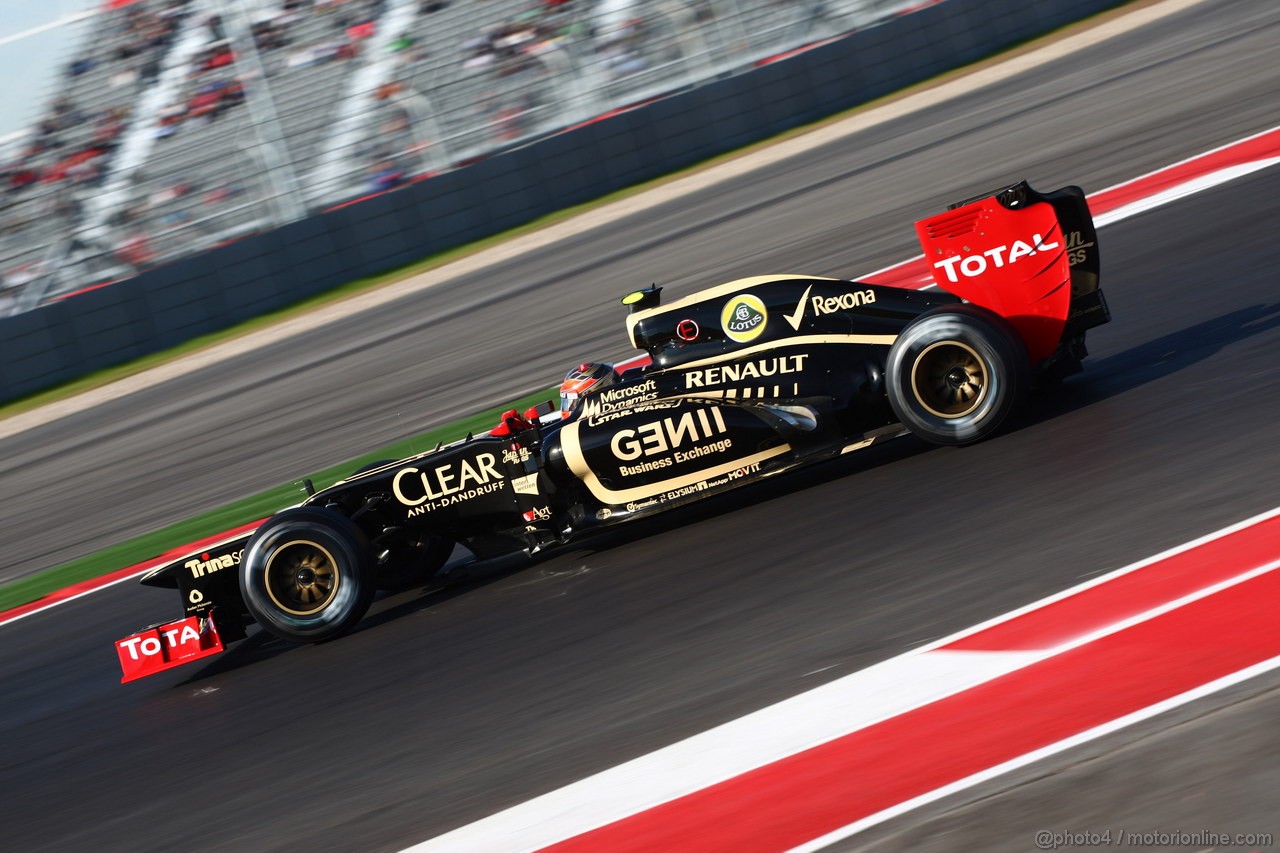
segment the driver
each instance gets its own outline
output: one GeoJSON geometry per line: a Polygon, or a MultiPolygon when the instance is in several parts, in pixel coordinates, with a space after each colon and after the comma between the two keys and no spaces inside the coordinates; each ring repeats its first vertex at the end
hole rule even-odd
{"type": "Polygon", "coordinates": [[[562,418],[568,418],[577,407],[580,399],[583,395],[597,392],[618,382],[620,377],[611,365],[603,363],[584,363],[569,371],[560,387],[561,413],[562,418]]]}

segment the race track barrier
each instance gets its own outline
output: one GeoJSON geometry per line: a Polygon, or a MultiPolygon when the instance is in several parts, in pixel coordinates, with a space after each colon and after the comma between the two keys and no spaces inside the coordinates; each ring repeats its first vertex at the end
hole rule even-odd
{"type": "Polygon", "coordinates": [[[0,321],[0,403],[176,345],[366,276],[379,274],[701,161],[912,85],[1118,4],[1117,0],[945,0],[742,74],[724,78],[393,191],[335,209],[0,321]]]}

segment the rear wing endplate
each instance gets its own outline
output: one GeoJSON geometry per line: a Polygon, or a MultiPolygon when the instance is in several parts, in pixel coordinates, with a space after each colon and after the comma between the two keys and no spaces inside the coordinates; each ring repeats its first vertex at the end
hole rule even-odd
{"type": "Polygon", "coordinates": [[[1057,353],[1062,345],[1109,319],[1099,286],[1099,260],[1096,232],[1083,190],[1073,185],[1047,193],[1036,192],[1024,180],[991,194],[952,205],[947,212],[918,221],[915,227],[936,285],[941,288],[1006,318],[1024,341],[1032,364],[1036,366],[1057,353]]]}

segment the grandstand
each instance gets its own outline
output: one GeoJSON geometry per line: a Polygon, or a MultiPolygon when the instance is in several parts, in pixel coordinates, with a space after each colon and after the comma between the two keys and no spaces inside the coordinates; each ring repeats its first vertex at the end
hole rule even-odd
{"type": "Polygon", "coordinates": [[[45,110],[18,146],[17,155],[3,166],[4,185],[0,200],[0,269],[9,290],[37,279],[44,271],[56,235],[70,235],[82,216],[84,199],[101,185],[141,92],[155,80],[162,62],[186,16],[187,0],[151,1],[105,9],[92,19],[92,35],[66,64],[61,80],[45,110]]]}
{"type": "Polygon", "coordinates": [[[621,108],[742,70],[773,56],[883,19],[912,5],[897,0],[284,0],[113,0],[88,22],[83,41],[19,157],[6,165],[0,225],[0,270],[10,298],[0,298],[0,312],[19,310],[274,226],[368,193],[384,191],[621,108]]]}

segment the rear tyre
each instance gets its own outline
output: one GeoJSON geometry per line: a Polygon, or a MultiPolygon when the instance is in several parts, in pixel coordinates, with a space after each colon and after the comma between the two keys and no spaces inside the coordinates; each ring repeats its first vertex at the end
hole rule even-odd
{"type": "Polygon", "coordinates": [[[342,514],[323,507],[296,507],[276,514],[257,530],[246,546],[239,578],[243,599],[252,616],[269,633],[291,642],[314,643],[332,639],[350,631],[367,612],[375,591],[374,563],[368,541],[358,527],[342,514]]]}
{"type": "Polygon", "coordinates": [[[898,419],[913,433],[930,442],[942,445],[963,445],[980,441],[995,432],[1023,397],[1029,385],[1029,362],[1021,341],[1003,319],[983,309],[960,304],[925,313],[908,325],[891,347],[886,366],[888,399],[898,419]]]}

